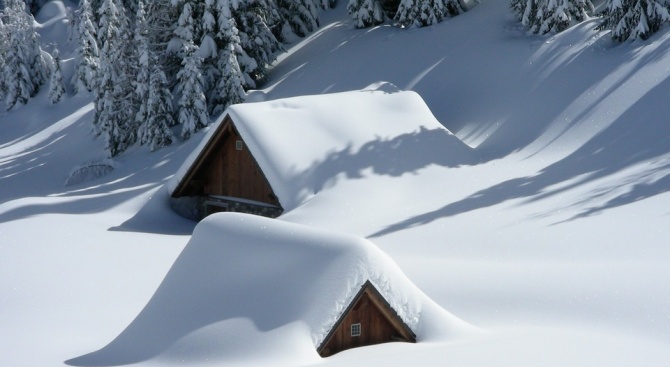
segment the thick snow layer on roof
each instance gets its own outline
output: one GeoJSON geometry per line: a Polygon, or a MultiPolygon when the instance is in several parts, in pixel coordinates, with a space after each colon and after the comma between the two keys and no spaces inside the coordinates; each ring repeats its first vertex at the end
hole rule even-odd
{"type": "Polygon", "coordinates": [[[213,126],[200,145],[186,161],[169,184],[170,193],[175,189],[226,115],[230,115],[240,133],[268,179],[285,210],[290,210],[309,200],[312,196],[341,179],[356,179],[375,175],[398,176],[413,172],[432,164],[457,165],[469,162],[462,156],[470,156],[470,149],[439,123],[419,95],[410,91],[400,91],[389,83],[377,83],[363,90],[321,95],[305,96],[231,106],[213,126]],[[372,168],[371,172],[363,175],[365,168],[372,168]]]}
{"type": "Polygon", "coordinates": [[[245,344],[243,354],[255,349],[278,362],[285,358],[293,363],[304,362],[319,358],[316,349],[365,281],[369,279],[417,336],[418,341],[455,338],[469,334],[472,328],[437,305],[411,283],[394,262],[371,242],[362,238],[261,217],[237,213],[222,213],[207,217],[197,226],[191,239],[152,298],[136,319],[113,341],[101,350],[68,362],[74,365],[113,365],[137,362],[153,356],[178,341],[187,345],[183,338],[194,338],[199,346],[210,345],[221,354],[240,353],[231,351],[229,334],[245,344]]]}

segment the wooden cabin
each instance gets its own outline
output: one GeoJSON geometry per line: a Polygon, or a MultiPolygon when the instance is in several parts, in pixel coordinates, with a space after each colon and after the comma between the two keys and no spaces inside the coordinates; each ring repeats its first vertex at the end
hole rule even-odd
{"type": "Polygon", "coordinates": [[[245,103],[230,106],[217,120],[167,184],[172,208],[183,216],[196,220],[218,211],[241,212],[272,217],[299,207],[316,195],[348,181],[359,181],[363,178],[382,175],[396,176],[404,171],[413,172],[435,163],[455,166],[467,163],[460,158],[452,163],[449,157],[470,157],[471,149],[441,125],[418,94],[409,91],[401,92],[385,84],[374,89],[245,103]]]}
{"type": "Polygon", "coordinates": [[[328,357],[341,351],[357,347],[392,342],[416,342],[416,336],[397,314],[369,280],[362,287],[350,304],[317,349],[318,353],[323,357],[328,357]]]}
{"type": "Polygon", "coordinates": [[[229,211],[255,214],[274,218],[280,215],[283,210],[271,186],[245,142],[239,133],[229,114],[224,119],[172,193],[172,198],[196,198],[196,203],[192,204],[197,212],[194,219],[200,219],[212,213],[229,211]]]}

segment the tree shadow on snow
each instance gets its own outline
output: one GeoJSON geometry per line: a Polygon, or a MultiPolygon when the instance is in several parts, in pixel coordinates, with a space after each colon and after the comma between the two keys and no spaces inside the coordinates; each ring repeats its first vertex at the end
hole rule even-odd
{"type": "Polygon", "coordinates": [[[304,201],[304,195],[316,193],[326,188],[336,185],[339,180],[346,179],[350,180],[363,179],[369,176],[382,176],[399,177],[406,174],[415,174],[420,170],[433,165],[452,168],[480,163],[475,151],[446,130],[441,128],[429,129],[421,126],[418,130],[391,138],[378,137],[374,140],[368,142],[356,150],[350,145],[342,149],[329,153],[324,159],[313,162],[306,172],[294,172],[287,186],[292,189],[297,190],[292,193],[295,203],[300,203],[304,201]]]}
{"type": "Polygon", "coordinates": [[[610,125],[571,154],[539,171],[536,175],[511,179],[479,191],[459,201],[448,204],[436,210],[401,221],[371,235],[376,237],[432,222],[439,219],[453,216],[492,206],[515,199],[524,199],[524,204],[551,197],[606,177],[619,173],[631,167],[646,164],[642,172],[619,181],[606,189],[592,192],[578,202],[566,203],[565,207],[574,207],[582,210],[572,220],[598,214],[607,210],[650,198],[670,191],[670,126],[665,119],[670,113],[670,108],[666,102],[666,97],[670,91],[670,79],[666,79],[639,99],[610,125]]]}

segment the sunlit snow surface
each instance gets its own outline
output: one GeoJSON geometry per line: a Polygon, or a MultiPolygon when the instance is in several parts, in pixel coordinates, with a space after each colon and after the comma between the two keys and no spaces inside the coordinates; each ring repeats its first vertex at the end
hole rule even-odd
{"type": "MultiPolygon", "coordinates": [[[[198,307],[211,307],[212,313],[193,313],[195,296],[179,298],[179,285],[203,275],[207,267],[189,264],[190,255],[215,244],[187,247],[195,224],[172,213],[166,201],[166,184],[207,133],[153,153],[140,146],[116,158],[113,173],[68,188],[63,185],[74,167],[103,160],[102,143],[91,134],[92,96],[68,96],[58,105],[49,105],[45,90],[28,104],[0,114],[0,366],[48,366],[134,363],[140,365],[313,365],[588,366],[666,366],[670,358],[670,194],[669,57],[670,33],[665,29],[647,41],[615,46],[605,32],[595,31],[596,18],[555,36],[527,36],[507,11],[507,1],[485,0],[468,12],[430,28],[402,30],[387,26],[364,30],[353,30],[343,5],[323,14],[321,29],[289,50],[275,65],[264,90],[250,93],[255,101],[359,90],[383,80],[418,93],[438,121],[470,147],[476,161],[457,165],[428,164],[396,175],[377,174],[373,165],[360,168],[357,180],[340,174],[280,218],[280,234],[295,223],[310,234],[286,245],[294,246],[311,239],[354,235],[368,238],[415,290],[436,302],[435,308],[477,327],[479,331],[456,334],[440,333],[418,344],[394,343],[347,351],[323,360],[315,352],[313,320],[306,316],[323,299],[299,295],[307,307],[288,316],[247,308],[241,317],[206,319],[220,310],[214,304],[200,303],[198,307]],[[191,324],[187,331],[151,339],[123,337],[159,335],[145,316],[168,293],[173,301],[165,310],[164,331],[191,324]],[[114,350],[115,340],[133,341],[130,346],[114,350]],[[185,276],[175,283],[175,274],[185,276]]],[[[59,42],[66,81],[71,73],[72,45],[68,43],[62,8],[54,3],[44,17],[37,16],[44,42],[59,42]]],[[[249,247],[242,262],[216,273],[271,277],[266,273],[244,273],[249,269],[277,269],[277,260],[301,258],[295,248],[281,255],[249,247]],[[257,263],[244,266],[250,256],[257,263]]],[[[239,285],[241,295],[290,294],[296,290],[207,278],[190,292],[239,285]]],[[[327,262],[326,258],[281,272],[276,281],[299,280],[322,273],[312,268],[327,262]]],[[[426,315],[441,326],[456,319],[426,315]]],[[[432,154],[424,159],[438,161],[446,158],[432,154]]],[[[352,158],[360,158],[360,150],[352,149],[352,158]]],[[[210,225],[203,233],[218,232],[210,225]]]]}

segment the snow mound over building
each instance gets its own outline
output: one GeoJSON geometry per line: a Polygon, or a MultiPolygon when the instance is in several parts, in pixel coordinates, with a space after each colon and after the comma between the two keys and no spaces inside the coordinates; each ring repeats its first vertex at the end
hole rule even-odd
{"type": "Polygon", "coordinates": [[[359,237],[326,231],[257,216],[235,213],[223,213],[210,216],[198,225],[189,243],[177,260],[152,298],[133,322],[111,343],[98,351],[67,362],[72,365],[113,365],[135,363],[151,359],[207,359],[220,362],[259,357],[253,364],[302,364],[319,359],[316,349],[365,281],[369,279],[417,336],[418,342],[459,337],[468,334],[472,328],[440,307],[414,286],[391,259],[369,241],[359,237]]]}

